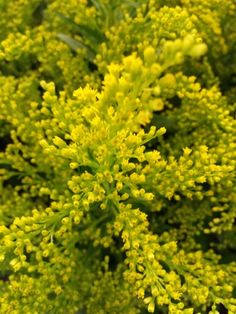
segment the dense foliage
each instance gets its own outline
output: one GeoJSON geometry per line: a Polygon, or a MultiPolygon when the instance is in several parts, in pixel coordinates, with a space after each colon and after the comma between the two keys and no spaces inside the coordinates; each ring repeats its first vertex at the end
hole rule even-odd
{"type": "Polygon", "coordinates": [[[236,164],[236,4],[235,0],[39,0],[0,0],[0,272],[0,313],[9,314],[77,313],[84,314],[133,314],[140,313],[175,314],[236,313],[236,238],[235,234],[236,200],[235,168],[236,164]]]}

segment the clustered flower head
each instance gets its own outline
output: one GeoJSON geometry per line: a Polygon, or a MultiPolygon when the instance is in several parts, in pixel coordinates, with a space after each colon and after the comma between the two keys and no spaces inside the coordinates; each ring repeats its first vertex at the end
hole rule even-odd
{"type": "Polygon", "coordinates": [[[236,314],[236,261],[235,257],[236,245],[236,182],[235,178],[236,156],[236,58],[236,4],[234,0],[224,2],[217,0],[138,0],[133,2],[125,0],[14,0],[0,3],[0,246],[0,313],[19,314],[23,313],[138,314],[150,313],[163,314],[211,314],[236,314]]]}

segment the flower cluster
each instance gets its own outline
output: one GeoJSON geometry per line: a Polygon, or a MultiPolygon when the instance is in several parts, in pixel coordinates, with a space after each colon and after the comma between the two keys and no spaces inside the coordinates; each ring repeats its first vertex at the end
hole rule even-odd
{"type": "Polygon", "coordinates": [[[135,1],[79,0],[17,0],[0,4],[0,190],[0,313],[48,313],[129,314],[148,313],[169,314],[221,313],[222,308],[230,314],[236,313],[235,285],[236,279],[235,250],[236,187],[235,180],[236,155],[235,88],[235,60],[227,57],[234,54],[236,34],[234,30],[236,7],[234,0],[230,0],[224,5],[218,0],[135,1]]]}

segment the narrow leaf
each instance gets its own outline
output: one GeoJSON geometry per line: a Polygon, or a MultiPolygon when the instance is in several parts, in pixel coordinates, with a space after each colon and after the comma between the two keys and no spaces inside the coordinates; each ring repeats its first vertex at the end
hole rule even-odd
{"type": "Polygon", "coordinates": [[[69,25],[73,27],[75,31],[76,31],[81,35],[92,42],[97,45],[104,41],[105,41],[106,38],[105,37],[99,30],[92,28],[86,25],[76,24],[71,18],[67,17],[60,13],[56,13],[61,19],[69,25]]]}
{"type": "Polygon", "coordinates": [[[57,37],[69,46],[70,48],[76,52],[77,52],[78,49],[85,49],[87,51],[88,55],[88,60],[91,61],[95,58],[95,53],[91,48],[84,44],[76,40],[75,40],[69,36],[65,34],[60,33],[56,35],[58,36],[57,37]]]}

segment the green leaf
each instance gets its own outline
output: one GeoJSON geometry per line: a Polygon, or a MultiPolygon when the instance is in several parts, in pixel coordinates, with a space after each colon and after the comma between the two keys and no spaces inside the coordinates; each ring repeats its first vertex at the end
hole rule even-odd
{"type": "Polygon", "coordinates": [[[90,41],[94,44],[97,45],[106,40],[106,38],[103,33],[96,29],[95,29],[83,24],[76,24],[71,18],[67,17],[60,13],[56,13],[62,20],[74,28],[74,30],[78,32],[80,35],[84,37],[90,41]]]}
{"type": "Polygon", "coordinates": [[[90,1],[99,12],[101,8],[101,5],[98,1],[94,0],[90,0],[90,1]]]}
{"type": "Polygon", "coordinates": [[[60,33],[56,35],[58,36],[57,37],[65,43],[73,50],[74,50],[76,53],[78,49],[85,49],[87,51],[88,55],[88,60],[91,61],[94,59],[96,54],[95,53],[91,48],[84,44],[76,40],[75,40],[69,36],[65,34],[60,33]]]}
{"type": "Polygon", "coordinates": [[[107,11],[108,12],[106,8],[103,4],[98,2],[99,1],[94,0],[90,0],[91,2],[97,10],[98,11],[100,12],[101,16],[103,16],[107,15],[107,11]]]}
{"type": "Polygon", "coordinates": [[[95,29],[93,29],[85,25],[78,24],[78,29],[81,34],[82,35],[88,39],[92,42],[98,44],[99,44],[106,40],[105,36],[102,33],[95,29]]]}
{"type": "Polygon", "coordinates": [[[44,16],[44,13],[47,6],[47,2],[46,0],[42,0],[36,7],[32,14],[32,19],[34,27],[35,26],[42,24],[44,16]]]}

